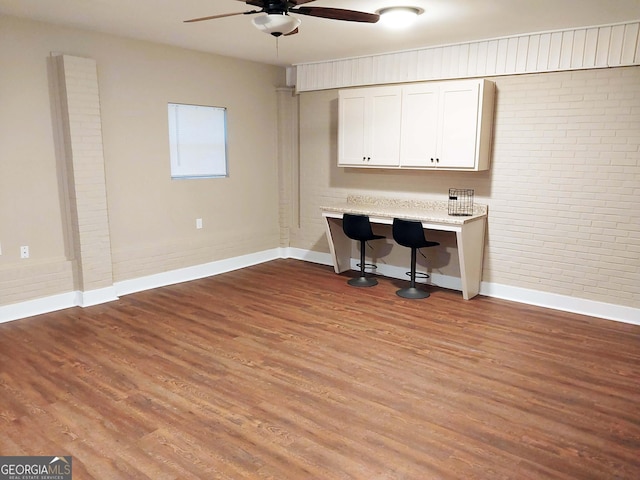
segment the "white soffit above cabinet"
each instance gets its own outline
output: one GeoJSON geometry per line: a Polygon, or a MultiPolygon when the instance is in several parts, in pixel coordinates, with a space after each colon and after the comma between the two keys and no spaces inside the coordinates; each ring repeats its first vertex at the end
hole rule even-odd
{"type": "Polygon", "coordinates": [[[520,35],[472,42],[321,62],[294,65],[288,72],[288,81],[298,92],[367,85],[446,79],[479,77],[625,66],[640,65],[640,20],[625,23],[520,35]]]}

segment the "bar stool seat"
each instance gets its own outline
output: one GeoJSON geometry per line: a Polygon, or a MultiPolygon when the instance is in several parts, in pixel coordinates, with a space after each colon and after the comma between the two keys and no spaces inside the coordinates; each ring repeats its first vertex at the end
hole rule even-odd
{"type": "Polygon", "coordinates": [[[377,285],[377,280],[366,276],[365,271],[365,258],[366,242],[372,240],[387,238],[373,233],[369,217],[365,215],[345,214],[343,216],[343,230],[349,239],[360,241],[360,276],[349,280],[347,284],[357,287],[368,287],[377,285]]]}
{"type": "Polygon", "coordinates": [[[392,231],[395,242],[403,246],[411,249],[411,257],[410,286],[396,291],[397,295],[404,298],[413,299],[428,298],[430,295],[426,290],[416,288],[416,258],[417,250],[421,248],[432,247],[440,245],[438,242],[428,241],[425,237],[422,223],[419,221],[394,218],[393,222],[392,231]]]}

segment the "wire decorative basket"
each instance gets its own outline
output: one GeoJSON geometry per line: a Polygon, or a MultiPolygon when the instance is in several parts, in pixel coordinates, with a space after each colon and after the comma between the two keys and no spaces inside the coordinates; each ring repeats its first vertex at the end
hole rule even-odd
{"type": "Polygon", "coordinates": [[[452,216],[469,216],[473,215],[474,189],[460,189],[450,188],[449,191],[448,210],[448,214],[452,216]]]}

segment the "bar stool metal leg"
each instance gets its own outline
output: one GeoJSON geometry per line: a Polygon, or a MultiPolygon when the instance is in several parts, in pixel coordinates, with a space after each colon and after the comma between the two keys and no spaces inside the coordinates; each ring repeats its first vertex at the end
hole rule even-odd
{"type": "Polygon", "coordinates": [[[347,283],[352,286],[361,287],[369,287],[377,285],[378,281],[374,278],[368,277],[365,276],[365,252],[366,242],[361,240],[360,265],[360,276],[356,278],[350,279],[347,283]]]}
{"type": "Polygon", "coordinates": [[[360,276],[356,278],[350,279],[347,283],[352,286],[359,287],[369,287],[379,284],[375,278],[367,277],[365,271],[366,265],[365,261],[367,241],[379,239],[384,239],[385,237],[381,235],[377,235],[373,233],[369,217],[364,215],[357,215],[345,213],[343,216],[343,228],[344,232],[347,237],[360,242],[360,276]]]}
{"type": "Polygon", "coordinates": [[[402,289],[396,291],[396,294],[401,297],[411,299],[421,299],[429,297],[431,295],[425,290],[416,288],[416,272],[417,250],[416,248],[411,248],[411,262],[410,283],[410,287],[402,289]]]}
{"type": "Polygon", "coordinates": [[[439,242],[428,241],[425,236],[422,223],[418,221],[394,218],[393,223],[393,235],[394,239],[398,244],[411,249],[410,287],[397,290],[396,294],[401,297],[411,299],[420,299],[429,297],[431,295],[424,289],[418,289],[416,286],[416,274],[417,250],[421,248],[438,246],[439,242]]]}

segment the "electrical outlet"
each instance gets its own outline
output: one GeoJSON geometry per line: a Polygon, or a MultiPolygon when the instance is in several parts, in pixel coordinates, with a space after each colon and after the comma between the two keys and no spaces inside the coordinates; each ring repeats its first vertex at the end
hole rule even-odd
{"type": "Polygon", "coordinates": [[[29,247],[27,246],[21,246],[20,249],[20,255],[22,259],[26,259],[29,258],[29,247]]]}
{"type": "Polygon", "coordinates": [[[196,228],[198,229],[202,229],[203,227],[203,222],[201,218],[197,218],[196,221],[196,228]]]}

